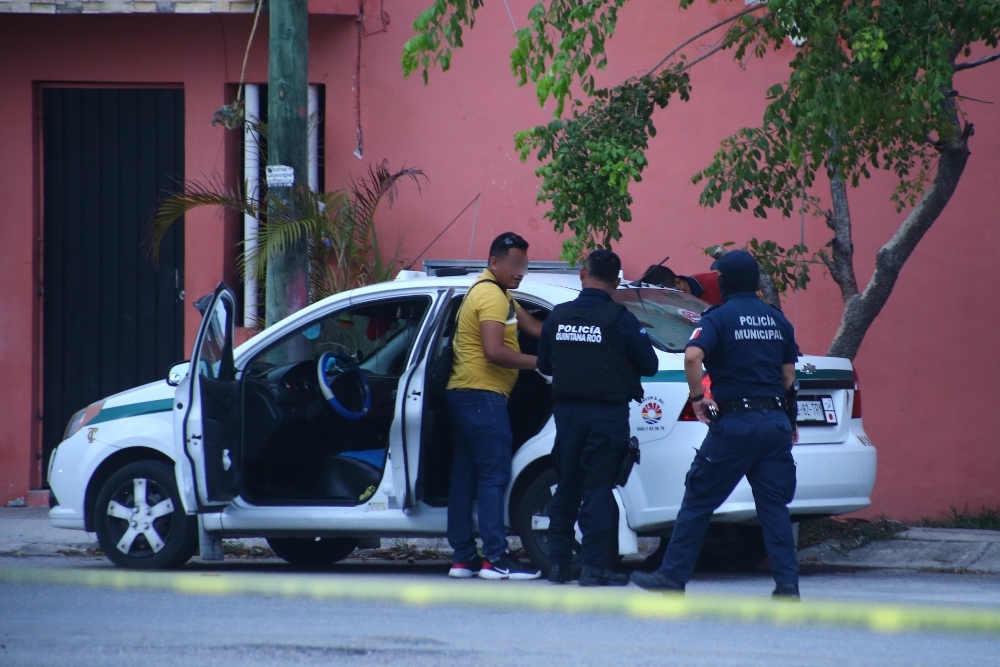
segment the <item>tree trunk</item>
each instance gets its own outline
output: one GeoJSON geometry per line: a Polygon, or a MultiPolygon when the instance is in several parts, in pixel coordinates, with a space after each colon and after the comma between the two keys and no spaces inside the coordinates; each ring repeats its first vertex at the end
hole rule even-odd
{"type": "Polygon", "coordinates": [[[843,301],[846,305],[852,298],[859,294],[853,264],[854,250],[852,237],[851,220],[846,185],[840,176],[833,176],[830,185],[833,210],[827,214],[826,223],[835,234],[831,242],[831,259],[825,263],[833,278],[840,288],[843,301]]]}
{"type": "Polygon", "coordinates": [[[954,193],[966,166],[969,154],[968,141],[974,130],[970,123],[961,128],[956,120],[954,137],[937,145],[940,154],[937,172],[931,185],[892,237],[877,253],[875,272],[863,292],[859,294],[853,271],[853,246],[851,242],[850,215],[847,206],[846,189],[840,179],[833,179],[830,184],[835,209],[828,217],[828,224],[835,233],[832,258],[826,262],[833,278],[840,286],[844,303],[844,310],[839,328],[828,350],[827,355],[854,359],[869,328],[886,303],[902,268],[919,242],[937,219],[954,193]]]}
{"type": "MultiPolygon", "coordinates": [[[[308,188],[308,102],[307,0],[270,0],[270,23],[268,97],[268,166],[283,165],[293,167],[295,182],[293,187],[269,187],[269,196],[278,201],[293,215],[299,214],[292,188],[308,188]]],[[[265,305],[265,326],[269,326],[308,305],[308,284],[309,272],[308,239],[304,233],[295,243],[288,244],[283,252],[268,258],[265,305]]],[[[277,210],[272,205],[268,220],[277,221],[277,210]]]]}
{"type": "Polygon", "coordinates": [[[759,280],[758,289],[763,300],[776,308],[780,311],[781,307],[780,294],[774,281],[771,275],[761,269],[759,280]]]}

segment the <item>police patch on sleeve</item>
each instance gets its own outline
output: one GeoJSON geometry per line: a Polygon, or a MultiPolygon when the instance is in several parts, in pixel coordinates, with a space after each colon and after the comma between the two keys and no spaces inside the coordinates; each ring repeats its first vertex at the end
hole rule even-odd
{"type": "Polygon", "coordinates": [[[689,340],[693,340],[697,339],[700,335],[702,328],[698,327],[699,328],[695,328],[690,337],[689,340]]]}

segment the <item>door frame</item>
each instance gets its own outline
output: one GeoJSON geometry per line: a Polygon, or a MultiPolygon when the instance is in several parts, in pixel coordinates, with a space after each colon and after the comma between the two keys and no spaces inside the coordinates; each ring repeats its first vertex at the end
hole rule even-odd
{"type": "Polygon", "coordinates": [[[406,369],[400,379],[394,416],[389,435],[389,464],[393,477],[393,491],[400,509],[405,511],[416,505],[416,490],[420,459],[420,433],[424,407],[427,364],[431,356],[428,348],[442,325],[449,301],[454,292],[453,287],[441,287],[420,291],[431,298],[431,310],[427,314],[410,355],[406,369]],[[410,432],[408,415],[416,412],[416,437],[410,432]],[[411,386],[414,376],[420,374],[420,387],[411,386]],[[408,399],[413,397],[415,405],[409,405],[408,399]]]}
{"type": "MultiPolygon", "coordinates": [[[[200,362],[207,331],[214,317],[217,305],[224,304],[228,315],[220,369],[227,366],[234,376],[226,380],[238,384],[241,376],[235,369],[234,354],[237,305],[235,293],[223,283],[219,283],[201,322],[192,352],[188,373],[175,390],[174,407],[174,434],[176,463],[175,467],[178,485],[188,513],[220,511],[239,495],[238,488],[232,498],[213,502],[208,471],[208,445],[204,419],[203,388],[201,384],[200,362]],[[189,426],[196,405],[198,422],[197,433],[189,436],[189,426]],[[197,454],[190,450],[199,443],[189,444],[195,440],[200,441],[200,449],[197,454]]],[[[231,456],[235,465],[242,466],[242,439],[237,435],[231,456]]]]}
{"type": "Polygon", "coordinates": [[[34,240],[32,251],[32,283],[35,287],[32,302],[31,397],[31,409],[32,413],[30,437],[31,463],[28,477],[29,489],[43,489],[46,475],[43,469],[44,445],[42,422],[44,409],[44,359],[42,339],[44,328],[44,288],[45,284],[44,249],[44,196],[44,118],[43,97],[45,89],[149,89],[186,90],[182,82],[151,82],[34,81],[32,93],[32,149],[34,160],[32,195],[33,206],[32,235],[34,240]]]}

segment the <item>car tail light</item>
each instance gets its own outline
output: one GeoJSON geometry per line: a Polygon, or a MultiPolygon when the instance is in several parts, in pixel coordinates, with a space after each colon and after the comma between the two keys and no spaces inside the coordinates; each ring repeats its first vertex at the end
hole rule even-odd
{"type": "Polygon", "coordinates": [[[856,368],[854,371],[854,379],[855,383],[854,390],[854,395],[852,411],[852,418],[862,418],[862,403],[859,378],[856,368]]]}
{"type": "MultiPolygon", "coordinates": [[[[688,421],[699,421],[696,416],[690,401],[686,401],[683,409],[677,420],[683,422],[688,421]]],[[[711,398],[711,381],[708,373],[704,373],[701,383],[702,390],[706,397],[711,398]]]]}
{"type": "Polygon", "coordinates": [[[682,410],[679,416],[678,421],[683,422],[689,422],[698,421],[693,409],[692,405],[690,401],[686,401],[682,410]]]}

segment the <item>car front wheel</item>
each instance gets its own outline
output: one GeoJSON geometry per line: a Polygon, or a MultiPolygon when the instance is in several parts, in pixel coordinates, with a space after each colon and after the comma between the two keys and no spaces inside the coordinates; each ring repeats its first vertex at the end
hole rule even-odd
{"type": "Polygon", "coordinates": [[[99,543],[106,556],[116,565],[129,568],[152,569],[179,567],[193,556],[198,546],[197,517],[186,515],[177,489],[173,467],[160,461],[138,461],[124,466],[110,477],[100,491],[95,508],[95,525],[99,543]]]}

